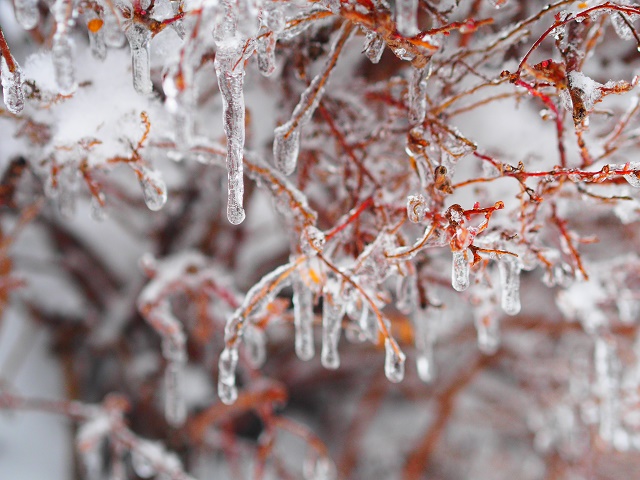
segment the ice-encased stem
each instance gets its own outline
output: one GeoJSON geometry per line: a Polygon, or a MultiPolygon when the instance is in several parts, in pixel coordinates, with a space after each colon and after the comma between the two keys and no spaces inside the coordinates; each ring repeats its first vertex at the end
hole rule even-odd
{"type": "Polygon", "coordinates": [[[227,140],[227,151],[226,162],[228,177],[228,193],[227,216],[229,221],[235,225],[240,224],[245,219],[245,213],[243,207],[243,194],[244,190],[243,177],[243,154],[245,138],[245,111],[243,91],[244,78],[245,72],[241,61],[234,69],[227,69],[227,62],[219,62],[217,55],[215,65],[219,88],[223,102],[223,117],[224,129],[227,140]]]}
{"type": "Polygon", "coordinates": [[[314,318],[313,307],[313,293],[300,277],[296,277],[293,282],[293,299],[294,315],[295,337],[295,350],[298,357],[304,361],[310,360],[314,356],[315,352],[313,334],[313,322],[314,318]]]}
{"type": "Polygon", "coordinates": [[[338,295],[334,295],[329,289],[325,288],[323,304],[323,324],[322,341],[321,362],[324,367],[328,369],[337,369],[340,364],[340,360],[338,350],[338,345],[341,333],[341,324],[345,309],[344,305],[338,295]]]}
{"type": "Polygon", "coordinates": [[[406,37],[412,37],[419,33],[417,18],[418,14],[418,0],[396,0],[395,6],[396,12],[396,19],[397,29],[400,34],[406,37]]]}
{"type": "Polygon", "coordinates": [[[505,255],[498,264],[501,282],[501,306],[505,313],[509,315],[517,315],[520,311],[521,307],[520,298],[520,276],[521,266],[519,260],[509,255],[505,255]]]}
{"type": "Polygon", "coordinates": [[[416,67],[411,67],[411,72],[409,84],[409,120],[411,124],[421,124],[424,120],[426,114],[427,100],[426,102],[427,89],[427,85],[431,72],[431,62],[428,62],[425,66],[420,68],[416,67]]]}
{"type": "Polygon", "coordinates": [[[14,0],[15,14],[16,19],[20,26],[26,30],[31,30],[37,25],[40,17],[38,7],[38,0],[14,0]]]}
{"type": "MultiPolygon", "coordinates": [[[[12,72],[7,62],[3,56],[0,56],[0,78],[3,90],[3,101],[8,111],[14,114],[20,113],[24,107],[24,93],[22,87],[22,71],[19,65],[11,58],[13,65],[13,70],[12,72]]],[[[0,35],[2,35],[1,30],[0,35]]]]}
{"type": "Polygon", "coordinates": [[[452,274],[452,285],[455,290],[460,291],[466,290],[469,286],[470,282],[469,278],[470,272],[470,261],[467,249],[463,249],[465,250],[453,251],[452,274]]]}
{"type": "Polygon", "coordinates": [[[279,171],[286,175],[292,174],[296,167],[300,143],[300,130],[311,118],[315,110],[319,104],[324,92],[324,88],[335,65],[342,49],[353,31],[353,23],[345,22],[341,28],[339,36],[332,48],[327,61],[323,69],[312,81],[302,94],[299,102],[293,112],[291,119],[286,123],[276,128],[273,150],[275,164],[279,171]]]}
{"type": "Polygon", "coordinates": [[[136,91],[141,94],[146,95],[152,92],[153,87],[150,74],[150,43],[152,36],[151,32],[145,25],[135,22],[129,22],[125,28],[125,34],[130,45],[132,62],[133,85],[136,91]]]}

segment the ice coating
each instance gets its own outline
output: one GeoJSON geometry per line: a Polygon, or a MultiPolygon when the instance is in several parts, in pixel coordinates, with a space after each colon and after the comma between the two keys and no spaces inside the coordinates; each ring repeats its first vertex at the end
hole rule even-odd
{"type": "Polygon", "coordinates": [[[218,396],[223,403],[229,405],[234,403],[238,395],[236,384],[236,371],[238,360],[238,352],[236,348],[225,347],[220,356],[218,365],[219,369],[218,386],[218,396]]]}
{"type": "Polygon", "coordinates": [[[147,95],[151,93],[153,88],[150,75],[150,43],[152,36],[151,32],[145,25],[131,21],[125,25],[125,34],[130,46],[132,62],[133,85],[136,91],[140,94],[147,95]]]}
{"type": "Polygon", "coordinates": [[[40,18],[38,7],[38,0],[14,0],[15,13],[16,19],[21,26],[26,30],[31,30],[37,25],[40,18]]]}
{"type": "Polygon", "coordinates": [[[20,113],[24,107],[24,95],[22,87],[22,71],[19,65],[14,60],[14,70],[11,71],[4,57],[0,55],[0,78],[3,90],[3,100],[8,111],[14,114],[20,113]]]}
{"type": "Polygon", "coordinates": [[[313,323],[314,319],[313,306],[313,293],[310,289],[298,275],[293,282],[293,299],[294,315],[295,337],[295,350],[298,357],[304,361],[310,360],[315,355],[315,350],[313,336],[313,323]]]}
{"type": "Polygon", "coordinates": [[[455,290],[460,291],[466,290],[469,286],[470,282],[469,278],[470,272],[470,256],[466,248],[465,250],[453,251],[452,272],[452,285],[455,290]]]}
{"type": "Polygon", "coordinates": [[[521,265],[518,259],[510,255],[505,255],[498,264],[501,284],[501,304],[503,311],[509,315],[517,315],[520,311],[521,307],[520,298],[520,277],[521,265]]]}
{"type": "Polygon", "coordinates": [[[417,18],[418,14],[418,0],[397,0],[395,4],[395,17],[397,25],[397,29],[400,34],[406,37],[412,37],[419,33],[417,18]]]}
{"type": "Polygon", "coordinates": [[[385,374],[388,380],[394,383],[398,383],[402,381],[404,377],[405,355],[394,341],[389,338],[385,339],[385,374]]]}

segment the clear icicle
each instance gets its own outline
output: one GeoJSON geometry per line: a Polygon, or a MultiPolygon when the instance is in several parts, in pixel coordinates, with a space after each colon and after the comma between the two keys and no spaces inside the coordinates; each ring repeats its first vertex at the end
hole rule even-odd
{"type": "Polygon", "coordinates": [[[372,343],[377,344],[379,340],[379,335],[377,319],[375,317],[370,311],[369,306],[365,304],[363,304],[361,313],[359,321],[359,326],[366,338],[372,343]]]}
{"type": "Polygon", "coordinates": [[[91,52],[94,58],[102,61],[106,58],[107,52],[107,45],[105,42],[105,37],[103,25],[102,25],[97,28],[91,28],[94,22],[102,22],[94,10],[90,9],[87,9],[84,16],[88,27],[88,32],[91,52]]]}
{"type": "Polygon", "coordinates": [[[302,279],[298,277],[293,282],[293,300],[294,314],[295,336],[295,350],[298,357],[303,361],[310,360],[315,354],[313,335],[313,322],[314,318],[313,307],[313,292],[307,286],[302,279]]]}
{"type": "Polygon", "coordinates": [[[256,46],[258,66],[260,72],[265,76],[269,76],[273,74],[276,68],[275,61],[275,51],[277,40],[276,36],[271,32],[257,39],[257,46],[256,46]]]}
{"type": "Polygon", "coordinates": [[[125,33],[131,49],[132,64],[133,84],[136,91],[141,94],[146,95],[152,92],[153,87],[150,75],[150,43],[152,36],[151,32],[145,25],[135,22],[128,22],[125,27],[125,33]]]}
{"type": "Polygon", "coordinates": [[[491,313],[483,314],[481,313],[476,316],[476,324],[478,347],[480,351],[488,355],[494,354],[498,350],[500,343],[499,321],[497,316],[491,313]]]}
{"type": "Polygon", "coordinates": [[[15,14],[16,19],[20,26],[26,30],[32,30],[38,23],[40,17],[38,7],[38,0],[14,0],[15,14]]]}
{"type": "Polygon", "coordinates": [[[411,124],[421,124],[425,119],[427,103],[426,98],[427,83],[431,73],[431,62],[429,61],[423,68],[412,67],[409,83],[409,120],[411,124]]]}
{"type": "Polygon", "coordinates": [[[466,290],[469,286],[470,282],[469,278],[470,272],[470,261],[467,249],[453,252],[452,275],[452,285],[455,290],[460,291],[466,290]]]}
{"type": "Polygon", "coordinates": [[[436,340],[437,325],[441,318],[441,309],[429,306],[426,309],[422,308],[417,309],[411,317],[414,325],[414,338],[416,353],[416,365],[419,378],[425,383],[430,383],[435,379],[436,373],[434,354],[434,347],[436,340]]]}
{"type": "Polygon", "coordinates": [[[247,357],[250,364],[253,368],[257,369],[263,366],[266,360],[266,338],[263,330],[252,325],[249,325],[245,330],[243,339],[246,353],[247,351],[247,357]]]}
{"type": "Polygon", "coordinates": [[[24,93],[22,87],[22,71],[19,65],[14,60],[15,71],[11,72],[7,63],[4,57],[0,55],[0,78],[3,90],[3,101],[9,112],[17,114],[23,110],[24,106],[24,93]]]}
{"type": "Polygon", "coordinates": [[[286,123],[276,128],[273,147],[273,151],[276,168],[285,175],[290,175],[295,170],[300,146],[300,138],[301,128],[310,120],[324,93],[329,74],[335,65],[336,61],[336,51],[342,47],[353,31],[352,27],[347,21],[341,29],[339,37],[329,53],[329,57],[323,69],[312,81],[302,94],[299,102],[293,112],[291,119],[286,123]]]}
{"type": "Polygon", "coordinates": [[[110,7],[106,0],[100,0],[103,10],[102,19],[104,23],[103,24],[102,29],[106,45],[111,48],[121,48],[126,43],[126,37],[119,22],[117,17],[110,7]]]}
{"type": "Polygon", "coordinates": [[[170,360],[165,369],[165,382],[164,386],[165,402],[165,417],[170,425],[177,427],[183,425],[186,419],[186,407],[184,397],[182,394],[183,389],[184,367],[184,359],[178,360],[170,360]]]}
{"type": "Polygon", "coordinates": [[[74,93],[77,88],[77,84],[75,76],[75,69],[73,65],[73,40],[66,34],[56,33],[53,39],[52,54],[55,77],[59,92],[63,95],[70,95],[74,93]]]}
{"type": "Polygon", "coordinates": [[[417,277],[414,271],[410,273],[399,277],[396,289],[396,295],[397,297],[396,306],[401,313],[409,314],[416,309],[418,302],[418,290],[417,277]]]}
{"type": "Polygon", "coordinates": [[[385,45],[384,39],[378,34],[372,31],[367,31],[364,45],[363,50],[364,53],[371,62],[375,64],[379,63],[380,60],[384,51],[385,45]]]}
{"type": "Polygon", "coordinates": [[[328,369],[337,369],[340,364],[340,360],[338,350],[338,345],[341,333],[341,324],[345,309],[340,297],[340,293],[335,293],[331,290],[336,289],[338,284],[329,280],[325,286],[323,294],[324,298],[323,305],[323,324],[322,341],[321,362],[324,367],[328,369]]]}
{"type": "Polygon", "coordinates": [[[142,189],[145,202],[148,208],[153,211],[158,211],[163,207],[167,200],[167,188],[165,183],[158,172],[143,166],[144,167],[140,167],[139,180],[142,189]]]}
{"type": "Polygon", "coordinates": [[[600,419],[599,434],[606,442],[612,442],[614,434],[619,425],[619,388],[620,362],[617,356],[614,342],[610,339],[599,337],[595,341],[594,356],[594,362],[596,378],[596,382],[595,386],[597,395],[600,399],[599,410],[600,419]]]}
{"type": "Polygon", "coordinates": [[[226,161],[228,176],[228,194],[227,215],[228,219],[232,224],[237,225],[241,223],[245,217],[243,206],[243,195],[244,191],[243,176],[243,155],[245,136],[245,112],[243,90],[245,72],[241,61],[235,68],[229,68],[228,60],[218,61],[219,56],[225,54],[219,50],[214,63],[218,80],[219,87],[223,101],[223,113],[224,129],[227,140],[227,154],[226,161]]]}
{"type": "Polygon", "coordinates": [[[521,265],[518,259],[506,254],[498,264],[501,284],[501,306],[504,312],[510,315],[517,315],[520,311],[521,307],[520,298],[520,279],[521,265]]]}
{"type": "Polygon", "coordinates": [[[395,4],[397,29],[400,34],[406,37],[412,37],[419,33],[417,18],[418,12],[418,0],[396,0],[395,4]]]}
{"type": "Polygon", "coordinates": [[[396,343],[387,337],[385,340],[385,374],[388,380],[394,383],[398,383],[402,381],[404,377],[405,365],[405,354],[401,351],[396,343]]]}
{"type": "Polygon", "coordinates": [[[232,404],[237,400],[238,392],[236,385],[236,371],[238,360],[238,352],[236,348],[225,347],[220,356],[219,361],[218,396],[223,403],[228,405],[232,404]]]}

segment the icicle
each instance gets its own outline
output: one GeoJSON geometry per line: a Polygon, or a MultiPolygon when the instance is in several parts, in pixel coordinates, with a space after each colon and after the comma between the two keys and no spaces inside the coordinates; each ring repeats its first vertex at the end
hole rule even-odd
{"type": "Polygon", "coordinates": [[[426,216],[428,209],[426,205],[426,198],[421,194],[416,195],[409,195],[407,199],[407,215],[409,219],[412,223],[419,223],[423,221],[426,216]]]}
{"type": "Polygon", "coordinates": [[[100,413],[95,416],[82,423],[78,429],[76,436],[76,446],[88,480],[97,480],[102,478],[103,463],[102,452],[102,448],[104,440],[110,431],[111,426],[109,417],[103,413],[100,413]]]}
{"type": "Polygon", "coordinates": [[[353,31],[352,25],[346,22],[341,29],[338,39],[331,48],[327,62],[322,70],[312,81],[302,94],[299,102],[293,112],[291,119],[286,123],[276,128],[273,149],[274,158],[276,167],[285,175],[290,175],[296,167],[300,143],[301,128],[310,120],[322,97],[329,74],[335,65],[337,58],[337,53],[342,47],[353,31]]]}
{"type": "Polygon", "coordinates": [[[365,43],[363,48],[363,52],[372,63],[377,64],[380,60],[384,51],[385,45],[384,39],[380,35],[373,31],[367,31],[365,43]]]}
{"type": "Polygon", "coordinates": [[[385,340],[385,374],[388,380],[394,383],[402,382],[404,376],[405,354],[401,351],[396,343],[387,337],[385,340]]]}
{"type": "Polygon", "coordinates": [[[259,71],[265,76],[269,76],[273,74],[275,70],[275,51],[277,39],[274,33],[269,32],[257,39],[257,58],[259,71]]]}
{"type": "Polygon", "coordinates": [[[14,70],[12,73],[4,57],[0,55],[0,78],[3,90],[3,97],[4,103],[10,113],[16,114],[20,113],[24,107],[24,93],[22,87],[22,70],[14,59],[14,70]]]}
{"type": "Polygon", "coordinates": [[[396,294],[397,298],[396,302],[396,306],[401,313],[408,315],[415,310],[418,302],[418,289],[417,278],[415,272],[411,272],[406,275],[398,277],[398,281],[396,289],[396,294]]]}
{"type": "Polygon", "coordinates": [[[409,120],[411,124],[421,124],[424,120],[426,113],[426,105],[427,107],[426,95],[427,83],[431,73],[431,63],[430,61],[422,68],[411,67],[411,74],[409,82],[409,120]]]}
{"type": "Polygon", "coordinates": [[[90,47],[93,57],[101,61],[106,58],[107,50],[107,46],[105,42],[105,37],[103,28],[104,24],[103,20],[99,18],[95,11],[91,9],[87,9],[85,12],[85,18],[89,37],[90,47]]]}
{"type": "Polygon", "coordinates": [[[139,167],[140,172],[138,174],[140,186],[141,185],[145,202],[148,208],[153,211],[158,211],[163,207],[167,200],[167,188],[159,173],[144,166],[139,167]]]}
{"type": "Polygon", "coordinates": [[[620,362],[616,354],[614,341],[599,337],[595,340],[594,357],[594,362],[596,377],[596,392],[601,400],[599,406],[600,423],[599,428],[599,434],[605,441],[610,442],[613,440],[614,434],[619,425],[619,384],[620,362]]]}
{"type": "Polygon", "coordinates": [[[517,315],[520,311],[521,307],[520,298],[520,277],[521,265],[518,259],[508,255],[504,255],[498,263],[498,267],[500,275],[501,287],[501,304],[503,311],[509,315],[517,315]]]}
{"type": "Polygon", "coordinates": [[[476,324],[478,347],[480,351],[488,355],[494,354],[498,350],[500,343],[499,321],[496,315],[492,313],[480,313],[476,315],[476,324]]]}
{"type": "Polygon", "coordinates": [[[176,427],[183,425],[186,419],[186,405],[182,394],[183,390],[184,363],[184,359],[176,360],[170,359],[165,369],[165,382],[164,386],[165,400],[165,417],[170,425],[176,427]]]}
{"type": "Polygon", "coordinates": [[[152,92],[153,87],[150,76],[150,43],[152,36],[151,32],[145,25],[131,21],[125,25],[125,34],[130,45],[132,61],[133,84],[136,91],[141,94],[146,95],[152,92]]]}
{"type": "MultiPolygon", "coordinates": [[[[184,23],[183,19],[179,19],[172,22],[171,25],[172,28],[176,33],[180,39],[184,39],[186,34],[184,23]]],[[[170,0],[171,5],[172,9],[173,17],[177,16],[180,10],[180,0],[170,0]]]]}
{"type": "Polygon", "coordinates": [[[413,37],[419,33],[417,18],[418,14],[418,0],[396,0],[395,4],[396,14],[395,16],[397,25],[398,32],[405,37],[413,37]]]}
{"type": "Polygon", "coordinates": [[[470,283],[469,279],[470,271],[470,261],[467,249],[453,252],[452,275],[452,285],[455,290],[459,291],[463,291],[468,288],[470,283]]]}
{"type": "Polygon", "coordinates": [[[71,0],[57,0],[52,9],[56,22],[56,31],[53,38],[52,47],[52,58],[56,83],[59,91],[63,95],[70,95],[75,92],[77,85],[73,63],[73,53],[74,43],[69,35],[69,31],[74,25],[73,5],[71,0]]]}
{"type": "Polygon", "coordinates": [[[313,292],[307,286],[301,278],[298,277],[293,280],[293,298],[294,314],[295,336],[295,350],[298,357],[303,361],[310,360],[315,354],[313,335],[313,322],[314,318],[313,307],[313,292]]]}
{"type": "Polygon", "coordinates": [[[40,17],[38,7],[38,0],[14,0],[16,21],[26,30],[30,30],[36,27],[40,17]]]}
{"type": "Polygon", "coordinates": [[[91,218],[96,221],[104,221],[107,216],[106,210],[104,206],[105,200],[104,194],[101,192],[99,192],[99,198],[92,196],[90,204],[91,212],[91,218]]]}
{"type": "Polygon", "coordinates": [[[105,0],[99,0],[99,2],[103,8],[102,18],[103,22],[102,29],[106,45],[111,48],[121,48],[126,43],[126,37],[124,33],[117,17],[111,9],[111,5],[105,0]]]}
{"type": "Polygon", "coordinates": [[[323,324],[322,341],[321,362],[324,367],[328,369],[337,369],[340,364],[340,360],[338,350],[338,345],[341,333],[341,324],[345,309],[340,297],[340,294],[333,291],[339,287],[338,282],[329,280],[325,285],[323,292],[323,324]]]}
{"type": "Polygon", "coordinates": [[[191,69],[186,64],[182,68],[172,67],[164,74],[162,86],[166,97],[165,104],[166,109],[174,116],[174,136],[176,145],[182,149],[187,149],[192,145],[193,129],[193,113],[196,95],[195,86],[192,82],[193,77],[191,69]]]}
{"type": "Polygon", "coordinates": [[[374,344],[378,344],[379,339],[379,335],[377,319],[375,317],[370,311],[368,305],[363,304],[361,315],[359,321],[359,325],[366,338],[374,344]]]}
{"type": "Polygon", "coordinates": [[[236,383],[236,371],[238,360],[238,352],[236,348],[225,347],[220,356],[219,363],[218,396],[223,403],[228,405],[232,404],[236,401],[238,394],[236,383]]]}
{"type": "Polygon", "coordinates": [[[131,452],[131,465],[136,475],[141,478],[150,478],[157,474],[156,470],[153,465],[149,458],[141,453],[134,449],[131,452]]]}
{"type": "Polygon", "coordinates": [[[247,352],[247,357],[251,367],[257,369],[263,366],[266,360],[266,340],[264,331],[261,329],[250,324],[245,330],[243,339],[246,352],[247,352]]]}
{"type": "Polygon", "coordinates": [[[436,341],[436,324],[441,320],[441,308],[437,308],[430,306],[426,308],[420,308],[415,311],[411,317],[414,325],[414,338],[416,353],[416,364],[419,378],[425,383],[429,384],[435,379],[436,373],[434,354],[434,345],[436,341]]]}
{"type": "Polygon", "coordinates": [[[334,462],[327,456],[319,456],[313,461],[304,462],[309,466],[305,469],[304,478],[308,480],[335,480],[337,476],[336,468],[334,462]]]}

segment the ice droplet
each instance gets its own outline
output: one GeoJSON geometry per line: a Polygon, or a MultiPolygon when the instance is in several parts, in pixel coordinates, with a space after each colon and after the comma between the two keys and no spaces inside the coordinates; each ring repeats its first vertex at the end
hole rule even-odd
{"type": "Polygon", "coordinates": [[[298,277],[293,282],[293,299],[294,315],[295,337],[295,350],[298,357],[304,361],[310,360],[314,356],[315,352],[313,334],[313,322],[314,318],[313,307],[313,292],[307,287],[302,279],[298,277]]]}
{"type": "Polygon", "coordinates": [[[402,381],[404,377],[405,355],[399,348],[395,342],[388,338],[385,338],[385,374],[388,380],[394,383],[398,383],[402,381]]]}
{"type": "Polygon", "coordinates": [[[167,188],[159,173],[146,167],[140,167],[139,182],[142,188],[144,200],[148,208],[153,211],[158,211],[163,207],[167,200],[167,188]]]}
{"type": "Polygon", "coordinates": [[[133,449],[131,452],[131,465],[136,475],[141,478],[150,478],[156,474],[156,471],[148,457],[133,449]]]}
{"type": "Polygon", "coordinates": [[[333,370],[339,368],[340,360],[338,350],[338,345],[341,333],[341,325],[344,312],[344,306],[341,301],[339,293],[331,291],[338,288],[337,282],[329,280],[325,285],[323,294],[324,298],[323,305],[323,325],[322,340],[321,363],[325,368],[333,370]]]}
{"type": "Polygon", "coordinates": [[[24,94],[22,88],[22,71],[19,65],[14,60],[15,71],[11,72],[7,63],[4,57],[0,55],[0,78],[3,90],[3,97],[4,103],[10,113],[17,114],[23,110],[24,106],[24,94]]]}
{"type": "Polygon", "coordinates": [[[509,315],[516,315],[521,311],[520,294],[520,276],[521,266],[519,260],[509,255],[505,255],[498,264],[501,282],[501,306],[505,313],[509,315]]]}
{"type": "Polygon", "coordinates": [[[226,162],[228,177],[228,193],[227,216],[229,221],[235,225],[241,224],[245,217],[243,202],[244,185],[243,180],[243,156],[245,137],[245,109],[243,87],[245,73],[242,60],[235,65],[235,58],[241,59],[236,47],[230,45],[219,48],[214,63],[219,87],[223,102],[223,117],[224,129],[227,141],[227,149],[226,162]]]}
{"type": "Polygon", "coordinates": [[[26,30],[32,30],[38,23],[39,19],[38,0],[14,0],[15,12],[16,19],[20,26],[26,30]]]}
{"type": "Polygon", "coordinates": [[[430,61],[422,68],[411,67],[411,73],[409,83],[409,121],[413,124],[421,124],[424,120],[426,113],[427,102],[426,100],[428,80],[431,74],[431,63],[430,61]]]}
{"type": "Polygon", "coordinates": [[[467,249],[453,252],[452,275],[452,285],[455,290],[460,291],[464,291],[469,287],[470,263],[467,249]]]}
{"type": "Polygon", "coordinates": [[[152,36],[151,32],[145,25],[135,22],[129,21],[125,26],[125,34],[130,45],[132,61],[133,84],[136,91],[140,94],[146,95],[152,92],[153,87],[150,76],[150,43],[152,36]]]}
{"type": "Polygon", "coordinates": [[[236,401],[238,394],[236,383],[236,371],[238,360],[238,352],[236,348],[225,347],[220,356],[219,361],[218,396],[223,403],[228,405],[232,404],[236,401]]]}
{"type": "Polygon", "coordinates": [[[184,361],[169,361],[165,370],[165,382],[164,386],[165,402],[165,418],[170,425],[176,427],[183,425],[186,419],[187,412],[184,398],[182,394],[183,390],[183,377],[184,361]]]}
{"type": "Polygon", "coordinates": [[[384,39],[378,34],[372,31],[366,31],[366,37],[363,49],[363,52],[372,63],[377,64],[380,60],[384,51],[385,45],[384,39]]]}
{"type": "Polygon", "coordinates": [[[396,0],[395,4],[397,29],[400,34],[406,37],[412,37],[418,34],[419,32],[417,20],[418,10],[418,0],[396,0]]]}

